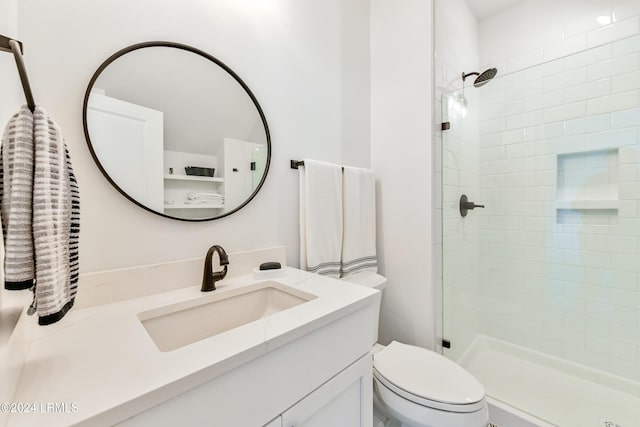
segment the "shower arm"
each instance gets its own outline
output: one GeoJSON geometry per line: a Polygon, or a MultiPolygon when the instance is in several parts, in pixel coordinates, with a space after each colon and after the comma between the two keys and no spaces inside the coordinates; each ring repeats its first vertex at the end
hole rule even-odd
{"type": "Polygon", "coordinates": [[[478,72],[474,72],[466,73],[462,72],[462,77],[463,83],[468,77],[473,76],[478,76],[481,74],[478,72]]]}

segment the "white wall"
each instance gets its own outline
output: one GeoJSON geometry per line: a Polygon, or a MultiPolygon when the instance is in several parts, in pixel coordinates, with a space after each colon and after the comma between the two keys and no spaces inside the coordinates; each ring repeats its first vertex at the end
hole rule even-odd
{"type": "Polygon", "coordinates": [[[356,52],[368,52],[369,4],[366,0],[333,0],[323,1],[275,0],[267,2],[256,0],[188,0],[178,3],[167,0],[88,2],[80,0],[21,0],[18,7],[21,36],[27,47],[27,61],[36,98],[62,127],[79,180],[82,208],[80,265],[83,272],[202,256],[210,245],[219,244],[232,251],[283,244],[287,247],[289,264],[298,264],[298,174],[289,168],[289,160],[306,157],[342,163],[343,153],[350,163],[369,164],[367,151],[352,150],[351,145],[361,147],[369,131],[368,98],[363,95],[369,72],[367,55],[357,59],[347,57],[346,47],[356,52]],[[85,89],[92,74],[105,58],[122,47],[148,40],[169,40],[189,44],[211,53],[236,71],[253,91],[263,108],[270,127],[273,149],[271,168],[263,189],[250,204],[230,217],[206,223],[189,223],[170,220],[145,212],[122,197],[101,175],[90,156],[83,136],[81,108],[85,89]],[[354,111],[358,113],[356,120],[350,120],[354,111]]]}
{"type": "Polygon", "coordinates": [[[431,151],[433,98],[432,78],[433,5],[431,1],[413,0],[392,1],[386,0],[372,0],[371,5],[371,165],[379,179],[377,199],[378,225],[378,251],[380,258],[380,270],[389,280],[382,303],[380,331],[380,342],[386,343],[393,339],[434,349],[435,334],[433,289],[431,277],[431,186],[432,174],[431,151]]]}
{"type": "Polygon", "coordinates": [[[342,155],[344,164],[361,167],[370,167],[370,140],[371,136],[370,117],[370,0],[358,1],[344,1],[342,5],[343,10],[342,29],[343,34],[349,34],[349,37],[344,37],[341,43],[341,60],[343,64],[343,80],[349,82],[341,87],[343,115],[342,134],[343,148],[342,155]],[[357,22],[357,28],[352,26],[357,22]],[[366,110],[363,106],[367,106],[366,110]]]}

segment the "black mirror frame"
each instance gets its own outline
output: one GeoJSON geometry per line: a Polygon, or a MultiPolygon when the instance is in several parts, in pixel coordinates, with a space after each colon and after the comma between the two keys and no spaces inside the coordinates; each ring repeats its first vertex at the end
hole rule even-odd
{"type": "Polygon", "coordinates": [[[84,133],[89,150],[94,161],[103,175],[114,188],[127,199],[143,209],[154,214],[171,219],[190,222],[203,222],[223,218],[236,212],[244,207],[255,197],[262,187],[268,174],[271,158],[271,140],[268,125],[262,109],[253,93],[246,84],[234,71],[221,61],[206,52],[185,44],[165,41],[151,41],[131,45],[116,52],[104,61],[92,76],[85,93],[82,112],[84,133]],[[90,139],[87,120],[87,110],[89,98],[93,86],[100,75],[109,65],[120,57],[133,51],[149,47],[167,47],[185,50],[201,56],[215,63],[232,76],[248,95],[259,113],[265,132],[267,144],[267,156],[264,173],[258,185],[251,195],[240,205],[232,210],[211,218],[198,218],[194,219],[171,216],[151,209],[134,199],[115,183],[98,159],[90,139]]]}

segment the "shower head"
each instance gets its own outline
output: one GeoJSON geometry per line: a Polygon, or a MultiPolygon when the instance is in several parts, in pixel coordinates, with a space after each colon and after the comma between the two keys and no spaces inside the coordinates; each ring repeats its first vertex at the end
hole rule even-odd
{"type": "Polygon", "coordinates": [[[491,68],[481,73],[476,72],[466,73],[462,73],[463,83],[467,77],[474,75],[478,76],[474,82],[474,86],[478,88],[484,85],[494,78],[497,74],[497,68],[491,68]]]}

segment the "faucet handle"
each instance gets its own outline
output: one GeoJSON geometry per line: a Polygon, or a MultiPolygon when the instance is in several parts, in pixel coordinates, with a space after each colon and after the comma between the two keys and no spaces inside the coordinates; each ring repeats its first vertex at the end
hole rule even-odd
{"type": "Polygon", "coordinates": [[[228,261],[226,265],[225,263],[222,270],[217,272],[213,272],[212,274],[214,281],[214,282],[225,278],[228,270],[228,261]]]}

